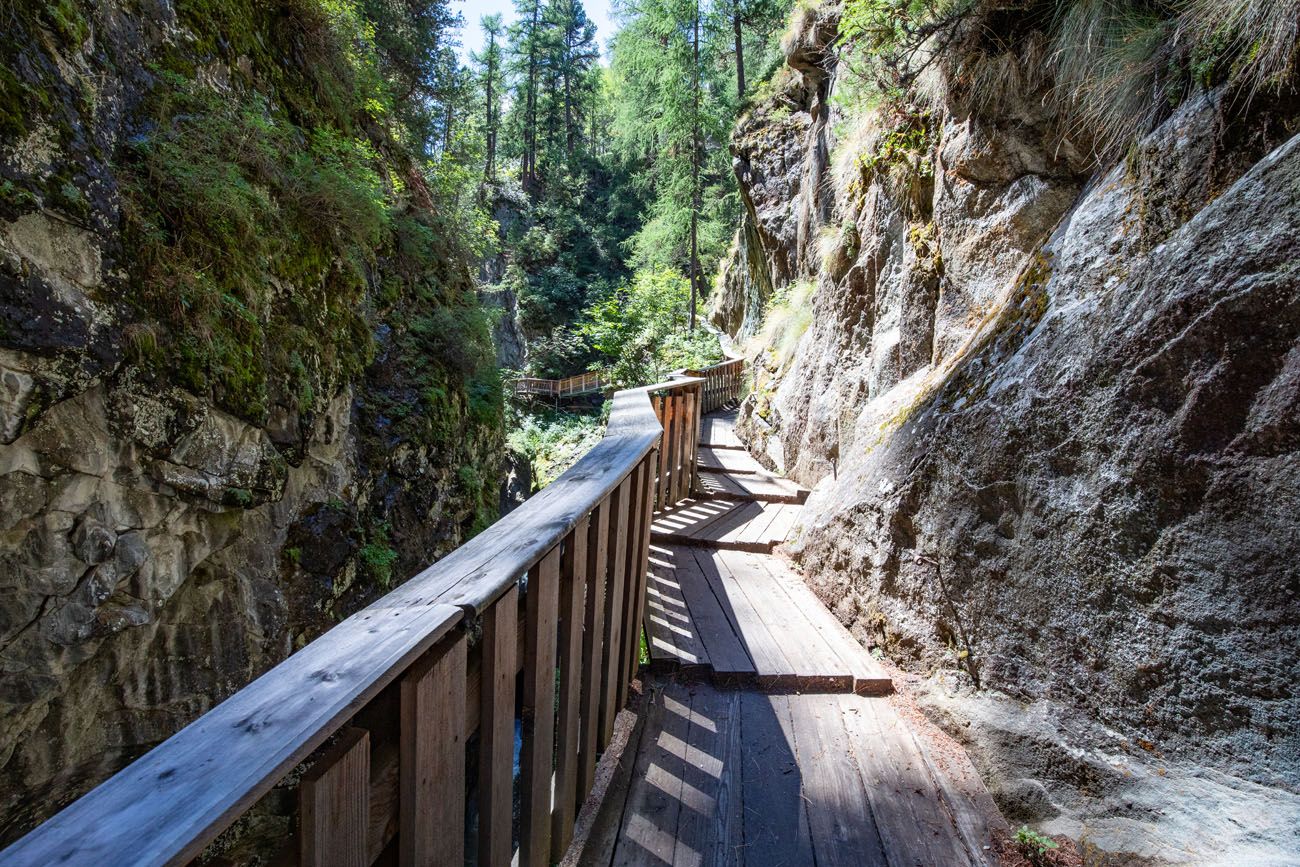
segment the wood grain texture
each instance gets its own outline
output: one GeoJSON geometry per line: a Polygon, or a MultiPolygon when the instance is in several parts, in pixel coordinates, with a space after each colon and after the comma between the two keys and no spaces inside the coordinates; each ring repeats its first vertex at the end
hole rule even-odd
{"type": "Polygon", "coordinates": [[[557,545],[529,573],[526,594],[526,645],[523,696],[521,715],[522,743],[520,761],[520,863],[526,867],[548,864],[550,853],[553,752],[555,743],[556,650],[561,548],[557,545]]]}
{"type": "Polygon", "coordinates": [[[584,519],[565,540],[561,559],[559,608],[560,616],[558,644],[559,691],[554,803],[552,813],[552,861],[560,861],[572,837],[577,807],[580,737],[580,703],[583,680],[582,659],[583,633],[587,559],[586,552],[589,519],[584,519]]]}
{"type": "Polygon", "coordinates": [[[483,614],[481,649],[478,803],[479,815],[479,864],[485,867],[508,867],[512,859],[513,766],[516,705],[516,676],[519,670],[518,648],[519,594],[516,586],[511,588],[483,614]]]}
{"type": "Polygon", "coordinates": [[[367,836],[369,820],[370,762],[370,735],[365,729],[347,728],[340,733],[339,740],[324,752],[304,775],[299,792],[300,814],[300,863],[305,867],[362,867],[369,863],[367,836]]]}
{"type": "Polygon", "coordinates": [[[629,518],[629,481],[625,479],[608,499],[610,514],[607,549],[608,579],[605,612],[605,629],[603,642],[600,721],[601,747],[608,743],[613,731],[614,720],[621,702],[619,691],[620,672],[618,668],[622,650],[622,614],[625,592],[625,564],[629,518]]]}
{"type": "Polygon", "coordinates": [[[580,750],[580,787],[576,797],[579,801],[594,784],[598,753],[605,743],[600,737],[599,722],[600,718],[605,607],[608,571],[607,566],[609,507],[607,502],[598,506],[589,524],[587,548],[588,591],[585,600],[583,646],[583,670],[584,684],[580,702],[581,745],[580,750]]]}
{"type": "Polygon", "coordinates": [[[462,633],[447,640],[410,669],[401,682],[399,863],[408,867],[433,864],[461,864],[464,859],[465,807],[465,701],[467,641],[462,633]]]}

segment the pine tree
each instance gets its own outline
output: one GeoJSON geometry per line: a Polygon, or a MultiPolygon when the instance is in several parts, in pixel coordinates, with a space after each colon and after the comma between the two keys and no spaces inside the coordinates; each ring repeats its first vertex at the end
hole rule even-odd
{"type": "Polygon", "coordinates": [[[500,128],[500,112],[502,69],[502,50],[500,42],[504,31],[502,15],[496,14],[482,17],[480,23],[486,39],[483,51],[472,56],[479,66],[484,94],[484,138],[485,154],[484,177],[489,182],[496,182],[496,159],[498,139],[500,128]]]}

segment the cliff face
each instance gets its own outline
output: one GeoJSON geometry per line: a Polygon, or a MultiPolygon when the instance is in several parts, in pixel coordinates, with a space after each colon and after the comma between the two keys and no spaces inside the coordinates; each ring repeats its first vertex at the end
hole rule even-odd
{"type": "Polygon", "coordinates": [[[859,118],[841,117],[834,95],[849,78],[832,49],[836,12],[802,12],[788,45],[791,68],[738,126],[732,145],[748,216],[714,302],[714,321],[749,342],[755,382],[741,410],[741,426],[754,453],[815,489],[791,550],[812,585],[861,639],[929,680],[917,687],[970,746],[1010,818],[1078,836],[1100,851],[1171,862],[1230,856],[1238,863],[1279,863],[1277,851],[1295,851],[1300,781],[1300,703],[1293,685],[1300,663],[1300,282],[1300,141],[1290,138],[1295,108],[1216,91],[1191,98],[1114,168],[1095,171],[1054,119],[1041,87],[1027,83],[995,104],[972,109],[936,86],[936,105],[920,120],[900,121],[883,109],[859,118]]]}
{"type": "Polygon", "coordinates": [[[9,840],[405,576],[454,547],[494,515],[501,454],[500,396],[487,319],[475,304],[468,258],[452,244],[428,177],[394,137],[362,66],[346,59],[361,51],[344,4],[171,3],[65,3],[6,8],[0,90],[0,717],[0,843],[9,840]]]}

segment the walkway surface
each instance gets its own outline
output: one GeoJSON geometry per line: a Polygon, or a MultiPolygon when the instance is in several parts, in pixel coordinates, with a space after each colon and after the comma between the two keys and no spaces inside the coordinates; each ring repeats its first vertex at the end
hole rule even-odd
{"type": "Polygon", "coordinates": [[[580,863],[595,865],[882,865],[942,867],[991,863],[988,796],[964,755],[953,756],[913,733],[888,697],[891,679],[785,562],[771,553],[798,523],[806,490],[763,469],[742,447],[732,428],[733,415],[718,413],[704,417],[700,433],[700,497],[657,515],[653,525],[647,620],[651,663],[638,718],[582,852],[580,863]]]}

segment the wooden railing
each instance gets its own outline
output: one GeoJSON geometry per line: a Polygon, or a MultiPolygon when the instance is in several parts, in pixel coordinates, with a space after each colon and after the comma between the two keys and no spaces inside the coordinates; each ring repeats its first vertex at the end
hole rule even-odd
{"type": "Polygon", "coordinates": [[[2,865],[178,864],[188,862],[298,765],[307,763],[298,785],[298,830],[276,860],[311,865],[368,865],[381,858],[407,864],[462,865],[465,856],[467,811],[477,810],[476,863],[490,867],[511,863],[514,792],[518,786],[520,864],[542,866],[560,858],[571,840],[576,811],[593,785],[597,758],[608,743],[639,659],[652,511],[689,495],[694,483],[694,448],[710,370],[703,375],[617,392],[605,438],[561,477],[471,541],[307,645],[0,853],[2,865]],[[519,779],[512,774],[516,719],[523,733],[519,779]],[[476,785],[470,787],[466,767],[477,768],[476,785]]]}
{"type": "Polygon", "coordinates": [[[739,398],[741,388],[744,364],[743,358],[733,358],[707,368],[683,371],[685,375],[703,378],[702,395],[703,404],[702,413],[712,412],[739,398]]]}
{"type": "Polygon", "coordinates": [[[589,372],[558,380],[527,377],[519,379],[516,385],[516,394],[555,396],[560,397],[570,396],[601,391],[609,385],[609,380],[600,372],[589,372]]]}

